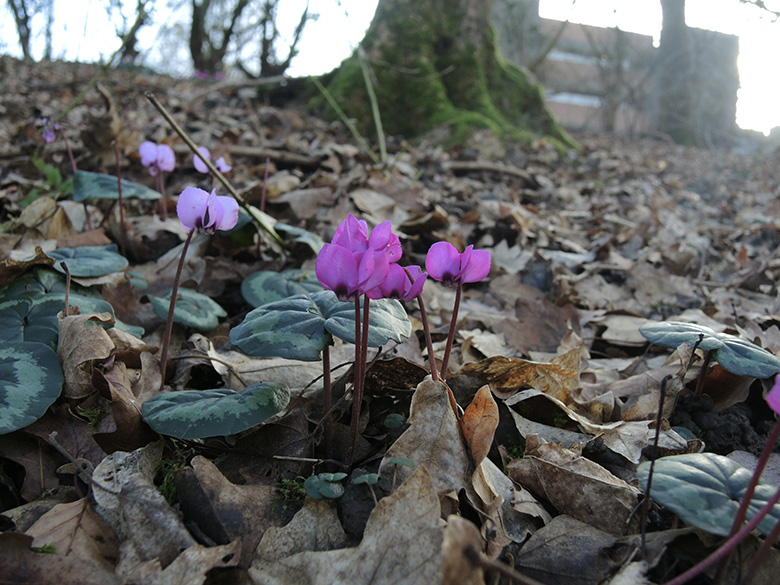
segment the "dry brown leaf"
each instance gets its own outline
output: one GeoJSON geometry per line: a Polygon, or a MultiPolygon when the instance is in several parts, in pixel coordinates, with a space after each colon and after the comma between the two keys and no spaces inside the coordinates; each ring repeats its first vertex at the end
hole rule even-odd
{"type": "Polygon", "coordinates": [[[470,549],[481,551],[484,547],[484,542],[477,527],[472,523],[457,515],[449,515],[447,519],[447,527],[445,531],[443,546],[443,568],[442,585],[485,585],[484,571],[479,567],[473,565],[467,558],[466,551],[470,549]]]}
{"type": "Polygon", "coordinates": [[[412,469],[405,465],[392,466],[388,463],[391,459],[400,458],[411,460],[418,466],[425,466],[432,478],[437,490],[440,494],[458,490],[470,484],[469,464],[468,457],[449,398],[446,386],[440,382],[434,382],[429,377],[419,384],[413,396],[410,409],[409,427],[388,450],[380,465],[380,475],[394,476],[400,482],[413,473],[412,469]]]}
{"type": "Polygon", "coordinates": [[[346,543],[346,536],[337,515],[336,510],[329,501],[307,498],[303,508],[299,510],[288,524],[282,527],[269,527],[263,535],[256,549],[254,557],[256,561],[270,562],[287,557],[297,553],[308,551],[323,551],[339,549],[344,547],[346,543]]]}
{"type": "Polygon", "coordinates": [[[107,570],[112,570],[118,559],[118,542],[115,534],[105,521],[95,512],[86,499],[81,499],[74,502],[59,504],[45,514],[27,530],[26,534],[34,537],[33,546],[38,547],[49,545],[54,547],[55,554],[67,557],[71,556],[81,559],[86,559],[102,566],[107,570]]]}
{"type": "Polygon", "coordinates": [[[123,583],[131,584],[136,583],[142,583],[146,585],[201,585],[207,582],[209,573],[236,567],[240,564],[241,542],[238,540],[227,545],[208,547],[196,544],[186,549],[168,567],[162,568],[158,560],[152,560],[117,571],[123,583]]]}
{"type": "Polygon", "coordinates": [[[372,512],[367,523],[362,541],[358,547],[320,552],[304,552],[272,561],[255,560],[249,570],[253,583],[265,585],[330,585],[334,583],[370,583],[374,585],[396,585],[400,583],[411,585],[425,585],[442,582],[442,547],[444,532],[440,522],[441,511],[437,491],[427,470],[420,467],[395,492],[381,500],[372,512]]]}
{"type": "Polygon", "coordinates": [[[175,477],[175,483],[180,506],[187,520],[194,523],[217,544],[226,544],[240,537],[242,546],[241,559],[247,565],[251,560],[258,542],[273,520],[272,509],[272,499],[275,493],[273,486],[259,485],[235,485],[225,478],[213,462],[201,456],[196,456],[190,463],[191,467],[180,470],[175,477]]]}
{"type": "Polygon", "coordinates": [[[30,550],[33,540],[31,536],[14,532],[0,533],[0,565],[3,571],[3,578],[11,577],[15,580],[8,582],[42,585],[116,585],[117,579],[113,570],[107,569],[104,565],[72,556],[65,556],[58,554],[42,554],[30,550]]]}
{"type": "Polygon", "coordinates": [[[54,259],[47,255],[40,247],[36,247],[33,257],[22,260],[17,260],[8,258],[0,262],[0,288],[4,287],[33,267],[38,265],[51,266],[54,264],[54,259]]]}
{"type": "Polygon", "coordinates": [[[462,430],[466,443],[470,449],[475,465],[479,466],[487,455],[492,445],[499,420],[499,410],[488,385],[484,385],[476,393],[473,400],[466,409],[460,422],[462,430]]]}
{"type": "Polygon", "coordinates": [[[114,346],[105,330],[97,324],[102,323],[113,323],[113,317],[108,313],[65,316],[62,312],[58,315],[59,327],[59,336],[57,354],[62,364],[65,381],[63,395],[68,398],[75,399],[81,399],[95,392],[92,382],[92,361],[97,360],[103,360],[109,357],[114,346]]]}
{"type": "Polygon", "coordinates": [[[548,501],[560,512],[581,520],[596,528],[615,534],[621,534],[626,529],[626,525],[638,501],[640,491],[613,475],[598,464],[553,443],[546,443],[536,446],[527,444],[526,457],[509,462],[507,469],[510,478],[548,501]]]}

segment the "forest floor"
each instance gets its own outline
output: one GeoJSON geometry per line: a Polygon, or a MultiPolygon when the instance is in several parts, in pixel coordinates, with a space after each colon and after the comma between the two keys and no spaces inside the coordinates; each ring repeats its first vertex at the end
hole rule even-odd
{"type": "MultiPolygon", "coordinates": [[[[561,154],[545,141],[508,147],[486,134],[459,148],[447,148],[430,138],[414,144],[390,137],[386,161],[375,162],[341,124],[293,110],[263,105],[259,88],[178,80],[127,71],[110,71],[61,122],[80,170],[115,174],[114,138],[119,146],[122,178],[155,187],[137,152],[144,139],[173,145],[178,166],[165,176],[168,219],[161,219],[156,201],[126,200],[128,269],[101,279],[74,279],[110,303],[117,320],[143,329],[142,339],[115,341],[108,354],[66,362],[59,339],[66,388],[40,419],[0,436],[0,579],[10,583],[509,583],[519,573],[544,584],[663,583],[704,558],[723,538],[690,525],[656,502],[643,521],[637,466],[655,454],[717,453],[751,468],[775,422],[764,397],[773,380],[731,374],[688,343],[674,349],[649,344],[638,328],[652,320],[694,323],[780,353],[780,171],[776,151],[749,155],[679,146],[657,139],[576,134],[582,149],[561,154]],[[349,431],[353,345],[337,341],[330,353],[334,384],[334,456],[326,461],[323,444],[321,363],[243,355],[227,337],[254,307],[242,294],[241,283],[257,271],[313,270],[316,251],[349,212],[373,226],[390,219],[403,245],[403,264],[424,264],[426,251],[436,240],[491,251],[490,277],[465,287],[447,382],[461,408],[466,409],[488,383],[498,425],[480,441],[487,456],[479,465],[441,386],[430,381],[418,305],[407,304],[412,336],[371,351],[355,464],[335,489],[341,496],[320,500],[305,497],[302,479],[341,469],[349,431]],[[260,207],[267,172],[265,209],[288,242],[281,254],[250,229],[199,240],[183,271],[183,286],[209,296],[225,310],[217,326],[202,330],[176,325],[166,390],[232,388],[260,382],[286,383],[291,403],[278,417],[245,432],[202,440],[163,439],[141,420],[140,404],[159,392],[159,348],[164,324],[149,300],[170,290],[185,231],[176,217],[175,198],[187,185],[210,189],[210,181],[194,169],[189,150],[145,96],[153,93],[195,141],[232,164],[228,179],[250,204],[260,207]],[[658,450],[652,448],[663,379],[668,391],[658,450]],[[381,476],[372,486],[352,481],[369,472],[381,476]],[[704,387],[699,398],[694,389],[703,366],[704,387]]],[[[62,113],[91,79],[95,67],[57,63],[29,65],[2,56],[0,70],[0,289],[53,263],[36,251],[118,243],[118,210],[105,200],[90,200],[89,215],[66,194],[71,167],[62,137],[48,145],[41,137],[42,119],[62,113]]],[[[429,278],[423,294],[438,358],[442,353],[456,292],[429,278]]],[[[734,580],[762,541],[755,535],[746,540],[726,574],[734,580]]],[[[775,583],[780,554],[775,547],[752,583],[775,583]]],[[[8,330],[29,326],[31,314],[12,324],[4,312],[10,288],[0,292],[0,320],[8,330]]],[[[780,487],[780,464],[774,455],[762,481],[780,487]]],[[[0,363],[0,408],[7,408],[5,360],[0,363]]],[[[693,583],[714,583],[712,570],[693,583]]]]}

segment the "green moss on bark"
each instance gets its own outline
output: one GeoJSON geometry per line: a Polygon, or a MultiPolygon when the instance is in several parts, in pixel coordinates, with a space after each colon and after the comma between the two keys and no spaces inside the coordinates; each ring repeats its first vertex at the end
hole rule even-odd
{"type": "MultiPolygon", "coordinates": [[[[574,142],[557,123],[545,105],[541,88],[516,66],[506,62],[497,54],[494,33],[489,27],[470,35],[464,29],[470,22],[462,11],[463,2],[447,2],[448,11],[434,10],[437,3],[418,0],[395,0],[380,3],[376,16],[362,43],[371,65],[382,123],[386,133],[412,138],[446,125],[454,142],[463,142],[473,130],[487,128],[499,136],[525,142],[540,134],[550,137],[561,147],[573,146],[574,142]],[[464,42],[464,38],[479,38],[479,42],[464,42]]],[[[323,83],[348,116],[356,121],[359,130],[367,136],[374,136],[374,122],[358,55],[354,54],[323,79],[323,83]]],[[[321,108],[322,100],[314,100],[321,108]]]]}

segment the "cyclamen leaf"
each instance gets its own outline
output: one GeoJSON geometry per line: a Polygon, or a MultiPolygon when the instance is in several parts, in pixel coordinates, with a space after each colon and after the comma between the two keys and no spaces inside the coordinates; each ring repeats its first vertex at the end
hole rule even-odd
{"type": "MultiPolygon", "coordinates": [[[[711,453],[699,453],[664,457],[655,461],[651,495],[652,499],[676,513],[682,520],[696,527],[718,535],[728,535],[743,495],[751,478],[751,472],[729,458],[711,453]]],[[[759,481],[747,513],[748,521],[772,496],[777,489],[759,481]]],[[[758,529],[766,535],[780,519],[780,504],[776,504],[772,510],[759,525],[758,529]]],[[[638,467],[638,477],[640,484],[646,488],[650,466],[648,461],[638,467]]]]}
{"type": "Polygon", "coordinates": [[[724,346],[717,350],[716,359],[721,366],[734,374],[759,378],[767,378],[780,371],[780,358],[750,342],[733,336],[727,336],[723,334],[719,336],[724,346]]]}
{"type": "MultiPolygon", "coordinates": [[[[73,200],[79,202],[89,199],[118,199],[117,180],[115,176],[78,170],[74,176],[73,200]]],[[[149,188],[142,184],[122,179],[122,198],[135,198],[145,200],[156,200],[160,198],[160,193],[149,188]]]]}
{"type": "MultiPolygon", "coordinates": [[[[215,328],[219,323],[218,319],[227,315],[226,311],[217,303],[207,296],[190,289],[179,288],[174,313],[174,321],[201,331],[208,331],[215,328]]],[[[149,297],[156,315],[162,319],[167,319],[169,308],[171,291],[160,297],[149,297]]]]}
{"type": "Polygon", "coordinates": [[[289,402],[290,394],[286,385],[279,383],[260,383],[249,386],[238,393],[229,389],[189,390],[160,394],[144,402],[142,409],[143,418],[157,433],[182,439],[193,439],[236,434],[264,422],[284,409],[289,402]]]}
{"type": "Polygon", "coordinates": [[[256,308],[268,303],[282,300],[292,296],[324,290],[317,280],[313,271],[307,271],[299,269],[293,269],[281,272],[267,271],[260,271],[252,274],[245,278],[241,285],[241,293],[245,300],[256,308]]]}
{"type": "Polygon", "coordinates": [[[54,269],[64,273],[64,269],[60,266],[60,262],[65,262],[71,275],[75,277],[96,277],[124,270],[128,265],[127,259],[118,253],[115,243],[105,246],[87,246],[75,248],[58,248],[47,254],[55,260],[54,269]]]}
{"type": "Polygon", "coordinates": [[[59,361],[51,348],[41,343],[26,342],[0,344],[0,434],[6,434],[25,427],[43,416],[48,408],[60,395],[64,378],[59,361]]]}
{"type": "MultiPolygon", "coordinates": [[[[296,295],[283,300],[262,305],[249,313],[241,324],[230,331],[230,341],[248,355],[315,361],[320,359],[323,348],[333,343],[332,334],[352,344],[355,339],[354,303],[340,302],[332,291],[321,291],[305,295],[296,295]]],[[[411,325],[400,302],[393,300],[382,299],[371,303],[370,308],[368,345],[374,347],[379,347],[391,339],[398,341],[411,334],[411,325]]]]}
{"type": "Polygon", "coordinates": [[[696,344],[702,338],[697,348],[704,350],[711,350],[720,348],[722,344],[715,331],[707,327],[691,323],[668,321],[662,322],[649,322],[639,327],[639,332],[652,343],[670,348],[675,349],[683,343],[696,344]]]}

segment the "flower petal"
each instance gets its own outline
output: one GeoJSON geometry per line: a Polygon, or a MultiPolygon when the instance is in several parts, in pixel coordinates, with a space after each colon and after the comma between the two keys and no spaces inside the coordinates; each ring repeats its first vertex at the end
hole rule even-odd
{"type": "Polygon", "coordinates": [[[366,222],[362,220],[357,220],[351,212],[338,226],[332,240],[332,243],[346,248],[352,252],[364,252],[368,246],[368,230],[366,222]]]}
{"type": "Polygon", "coordinates": [[[454,246],[448,242],[441,241],[433,244],[430,248],[426,256],[425,266],[428,273],[433,279],[444,282],[445,284],[450,285],[454,283],[460,271],[460,256],[454,246]]]}
{"type": "Polygon", "coordinates": [[[157,147],[156,162],[158,168],[163,171],[169,172],[173,170],[175,166],[175,155],[173,149],[169,146],[165,144],[161,144],[157,147]]]}
{"type": "Polygon", "coordinates": [[[403,296],[403,300],[407,302],[411,301],[421,294],[428,275],[426,272],[422,272],[420,267],[416,265],[412,265],[404,267],[409,279],[409,285],[403,296]]]}
{"type": "Polygon", "coordinates": [[[210,194],[204,190],[194,187],[188,186],[182,192],[179,197],[177,204],[177,214],[183,227],[188,230],[199,229],[203,228],[203,222],[206,212],[210,194]]]}
{"type": "Polygon", "coordinates": [[[217,169],[220,173],[228,173],[233,167],[227,163],[223,157],[219,157],[214,164],[217,169]]]}
{"type": "Polygon", "coordinates": [[[467,257],[464,251],[465,258],[463,259],[459,278],[461,283],[471,283],[481,281],[489,274],[491,265],[491,258],[489,252],[485,250],[475,250],[471,250],[467,257]]]}
{"type": "Polygon", "coordinates": [[[357,288],[358,269],[356,260],[352,253],[344,247],[332,244],[325,244],[318,254],[315,263],[315,274],[321,285],[327,289],[334,291],[340,300],[348,300],[353,299],[357,288]]]}
{"type": "MultiPolygon", "coordinates": [[[[206,174],[210,172],[206,165],[199,156],[193,154],[193,163],[195,168],[198,172],[206,174]]],[[[202,146],[198,147],[198,151],[204,156],[204,158],[210,161],[210,154],[207,148],[202,146]]]]}
{"type": "Polygon", "coordinates": [[[776,413],[780,414],[780,376],[778,376],[773,387],[766,397],[766,400],[769,405],[776,413]]]}
{"type": "Polygon", "coordinates": [[[141,162],[143,166],[148,167],[156,163],[157,157],[157,145],[150,141],[145,141],[140,145],[139,149],[139,153],[141,158],[141,162]]]}
{"type": "Polygon", "coordinates": [[[392,232],[391,222],[387,220],[376,226],[372,231],[368,241],[368,247],[377,250],[383,250],[387,252],[389,262],[396,262],[401,258],[402,252],[402,248],[398,236],[392,232]]]}
{"type": "Polygon", "coordinates": [[[227,196],[216,196],[217,205],[221,208],[221,217],[215,221],[215,228],[219,230],[226,231],[232,229],[237,225],[239,213],[239,207],[237,202],[233,197],[227,196]]]}

